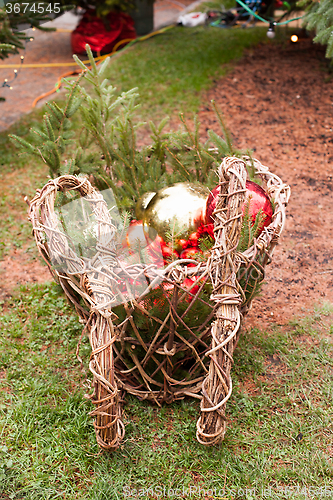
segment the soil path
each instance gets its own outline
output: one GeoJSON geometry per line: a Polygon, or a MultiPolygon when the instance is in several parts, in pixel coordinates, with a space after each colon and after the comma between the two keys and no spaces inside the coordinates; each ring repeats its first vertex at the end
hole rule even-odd
{"type": "MultiPolygon", "coordinates": [[[[312,44],[311,40],[303,40],[297,44],[271,48],[273,45],[263,45],[248,53],[228,76],[216,82],[213,88],[204,96],[199,118],[202,124],[202,137],[210,127],[220,133],[214,114],[207,105],[213,98],[223,111],[237,147],[253,149],[257,158],[282,178],[292,188],[292,196],[288,210],[286,227],[280,244],[275,251],[273,263],[267,268],[266,282],[260,297],[254,301],[253,308],[246,321],[246,326],[255,325],[261,327],[286,324],[292,317],[306,315],[312,312],[315,304],[321,305],[326,301],[333,303],[333,213],[331,209],[333,200],[333,135],[332,131],[333,86],[327,75],[323,48],[312,44]]],[[[1,284],[3,295],[9,294],[13,286],[21,282],[50,280],[47,269],[37,262],[32,264],[19,249],[16,254],[6,258],[2,263],[1,284]]]]}
{"type": "MultiPolygon", "coordinates": [[[[254,301],[247,323],[261,326],[271,323],[284,324],[294,316],[302,316],[312,312],[314,304],[319,305],[326,301],[333,302],[333,148],[333,86],[327,71],[323,48],[313,44],[310,39],[304,39],[296,44],[288,44],[284,47],[261,46],[250,52],[227,77],[217,82],[204,98],[208,104],[213,98],[222,110],[237,147],[242,148],[252,148],[256,157],[291,186],[292,194],[287,214],[287,221],[281,241],[275,252],[272,264],[267,268],[266,281],[260,297],[254,301]]],[[[220,133],[214,114],[206,105],[200,112],[199,116],[204,132],[210,128],[220,133]]]]}

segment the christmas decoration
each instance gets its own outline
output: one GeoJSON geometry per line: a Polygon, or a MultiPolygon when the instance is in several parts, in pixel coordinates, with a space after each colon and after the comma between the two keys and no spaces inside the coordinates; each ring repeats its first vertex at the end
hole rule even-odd
{"type": "Polygon", "coordinates": [[[148,264],[151,263],[161,267],[170,263],[171,261],[179,258],[179,252],[166,243],[156,232],[152,227],[148,233],[148,227],[144,225],[142,220],[132,220],[126,233],[126,235],[122,242],[122,248],[127,248],[130,255],[137,254],[139,255],[141,262],[148,264]]]}
{"type": "Polygon", "coordinates": [[[126,246],[132,249],[143,248],[147,246],[150,242],[148,237],[144,230],[142,220],[132,220],[126,234],[126,238],[123,242],[123,246],[126,246]]]}
{"type": "Polygon", "coordinates": [[[78,54],[86,54],[86,44],[89,44],[92,51],[99,54],[103,54],[110,53],[115,45],[122,40],[131,40],[136,38],[136,33],[134,27],[134,22],[128,14],[121,12],[111,12],[103,19],[96,16],[96,11],[88,9],[83,16],[75,30],[72,32],[71,41],[73,53],[78,54]]]}
{"type": "MultiPolygon", "coordinates": [[[[162,269],[149,265],[119,265],[116,255],[116,229],[106,203],[85,177],[68,175],[53,179],[37,194],[30,204],[30,215],[38,248],[49,264],[53,274],[75,307],[88,331],[92,349],[89,367],[93,375],[94,390],[91,397],[95,407],[93,411],[97,441],[100,447],[109,450],[117,449],[124,436],[124,426],[121,415],[121,406],[124,392],[161,404],[191,396],[201,398],[201,414],[197,424],[197,440],[204,445],[216,444],[223,439],[226,429],[225,405],[232,393],[231,368],[242,318],[249,308],[253,293],[246,292],[250,279],[253,292],[263,277],[264,270],[284,225],[285,206],[289,197],[289,188],[276,176],[258,162],[254,163],[256,170],[270,185],[270,192],[277,207],[270,230],[262,234],[259,245],[255,244],[242,253],[237,250],[244,219],[251,228],[249,202],[245,206],[243,221],[240,216],[245,198],[244,188],[247,174],[245,161],[232,157],[224,159],[220,165],[219,180],[226,190],[226,196],[218,200],[218,209],[215,220],[216,240],[209,259],[200,263],[201,247],[207,237],[198,230],[187,231],[187,237],[194,232],[201,234],[198,247],[188,246],[182,253],[191,249],[196,255],[197,267],[190,267],[178,260],[162,269]],[[54,213],[56,195],[71,191],[86,198],[98,222],[96,255],[84,260],[71,249],[71,244],[54,213]],[[52,264],[52,255],[58,255],[62,262],[62,268],[59,272],[52,264]],[[120,303],[114,292],[118,287],[126,301],[120,303]],[[126,291],[122,281],[127,276],[126,291]]],[[[145,244],[146,236],[139,220],[131,223],[125,242],[131,245],[137,230],[141,241],[145,244]]],[[[164,238],[158,236],[146,246],[163,245],[164,238]]],[[[172,251],[169,238],[167,247],[172,251]]]]}
{"type": "Polygon", "coordinates": [[[207,223],[209,224],[203,223],[198,229],[198,234],[202,235],[200,236],[207,234],[213,239],[214,239],[214,224],[212,223],[207,223]]]}
{"type": "Polygon", "coordinates": [[[149,192],[145,193],[141,196],[136,204],[135,209],[135,215],[138,220],[142,220],[144,215],[144,213],[148,205],[152,199],[156,194],[156,192],[149,192]]]}
{"type": "MultiPolygon", "coordinates": [[[[246,198],[243,207],[243,217],[244,215],[245,206],[247,201],[249,202],[249,212],[253,226],[259,213],[261,211],[263,215],[263,220],[258,229],[257,236],[261,233],[264,227],[268,226],[272,221],[273,211],[270,199],[262,187],[251,181],[246,181],[246,198]]],[[[216,186],[211,192],[207,200],[204,217],[207,225],[213,224],[213,219],[212,215],[215,210],[220,190],[220,186],[216,186]]],[[[206,231],[212,234],[212,226],[209,226],[206,231]]],[[[204,231],[202,227],[200,231],[204,231]]]]}
{"type": "Polygon", "coordinates": [[[258,228],[258,235],[262,232],[263,228],[271,224],[272,220],[273,212],[272,204],[269,197],[263,188],[254,182],[250,181],[246,181],[246,196],[245,203],[243,206],[243,214],[244,216],[245,205],[248,199],[249,201],[249,213],[252,219],[252,223],[254,224],[258,214],[261,211],[264,218],[262,224],[258,228]]]}
{"type": "Polygon", "coordinates": [[[238,158],[234,150],[228,155],[229,143],[211,133],[206,144],[201,144],[198,125],[180,134],[162,134],[163,124],[153,128],[153,145],[140,149],[136,142],[136,126],[132,112],[135,108],[133,92],[122,95],[118,101],[112,101],[113,92],[105,83],[105,65],[97,69],[90,54],[92,69],[86,68],[80,79],[87,77],[99,97],[98,107],[79,81],[69,85],[70,95],[64,107],[49,105],[50,113],[45,118],[45,129],[33,145],[16,138],[28,151],[43,158],[50,168],[51,179],[43,189],[39,189],[30,204],[29,210],[38,249],[49,264],[53,274],[76,309],[89,335],[92,349],[89,366],[93,376],[94,390],[91,397],[95,407],[93,412],[97,442],[102,449],[116,450],[124,436],[121,408],[125,392],[156,403],[171,402],[191,396],[201,399],[201,415],[197,423],[197,440],[203,444],[216,444],[224,438],[226,421],[226,404],[232,393],[231,367],[242,319],[248,310],[284,225],[289,189],[279,178],[256,160],[252,161],[254,173],[270,185],[270,195],[276,207],[270,230],[263,232],[253,244],[245,237],[246,251],[239,251],[238,246],[244,222],[244,234],[251,234],[252,216],[247,202],[241,217],[245,196],[244,189],[250,162],[247,158],[238,158]],[[70,240],[54,215],[56,198],[69,192],[86,198],[97,220],[95,254],[84,259],[72,249],[70,240]],[[97,182],[103,182],[112,188],[117,206],[122,216],[134,217],[134,207],[145,192],[156,192],[144,210],[144,216],[125,229],[125,250],[132,250],[135,241],[147,242],[145,252],[153,254],[160,248],[165,266],[137,263],[126,265],[126,259],[117,259],[118,241],[118,222],[114,220],[103,197],[87,179],[88,175],[97,182]],[[198,188],[196,182],[212,188],[218,183],[223,186],[225,196],[218,200],[218,209],[214,217],[215,241],[207,259],[204,247],[209,249],[210,237],[204,231],[203,211],[209,194],[208,188],[198,188]],[[83,133],[71,143],[70,121],[75,112],[81,109],[83,133]],[[113,292],[118,286],[121,294],[126,280],[128,302],[120,303],[113,292]],[[177,258],[191,248],[195,267],[177,258]],[[61,258],[62,270],[53,266],[52,255],[61,258]],[[175,190],[181,182],[180,196],[168,196],[168,189],[175,190]],[[153,238],[144,228],[150,224],[159,234],[153,238]],[[66,169],[66,174],[55,178],[60,169],[66,169]],[[151,207],[163,206],[155,213],[151,207]],[[168,198],[167,209],[161,203],[168,198]],[[192,203],[193,197],[199,199],[198,204],[192,203]],[[188,201],[187,185],[191,187],[188,201]],[[121,110],[117,116],[117,104],[121,110]]]}
{"type": "Polygon", "coordinates": [[[169,261],[175,260],[179,258],[179,254],[176,250],[172,249],[169,245],[165,244],[161,247],[165,266],[166,265],[171,262],[169,261]]]}
{"type": "MultiPolygon", "coordinates": [[[[182,251],[180,255],[180,258],[183,259],[196,259],[194,258],[198,255],[196,254],[202,254],[202,250],[199,247],[195,246],[193,247],[189,247],[182,251]]],[[[193,264],[189,263],[188,266],[195,266],[195,264],[193,264]]]]}
{"type": "Polygon", "coordinates": [[[126,259],[134,264],[133,257],[136,257],[136,261],[147,265],[152,264],[162,268],[170,261],[171,255],[175,258],[179,258],[179,254],[166,245],[165,241],[161,237],[157,235],[156,231],[152,229],[150,233],[152,237],[149,236],[147,230],[144,226],[142,220],[132,220],[122,241],[120,254],[122,259],[126,259]]]}
{"type": "Polygon", "coordinates": [[[197,279],[197,277],[193,277],[195,278],[186,278],[182,284],[182,287],[186,288],[192,295],[188,295],[186,298],[186,301],[190,304],[193,299],[193,298],[197,293],[200,287],[197,283],[196,285],[197,279]]]}
{"type": "Polygon", "coordinates": [[[190,234],[199,227],[203,221],[202,216],[209,190],[205,187],[200,185],[188,183],[178,183],[173,186],[162,189],[151,199],[143,214],[143,220],[146,225],[155,229],[159,235],[166,239],[171,239],[176,240],[187,239],[190,234]]]}

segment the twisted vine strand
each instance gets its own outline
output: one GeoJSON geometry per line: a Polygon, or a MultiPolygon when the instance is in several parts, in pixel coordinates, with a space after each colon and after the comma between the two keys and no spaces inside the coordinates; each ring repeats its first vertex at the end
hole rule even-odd
{"type": "Polygon", "coordinates": [[[238,337],[241,321],[239,307],[243,301],[238,290],[236,275],[241,262],[236,252],[242,225],[242,208],[245,200],[246,186],[246,166],[244,161],[234,158],[227,158],[222,163],[219,169],[219,176],[221,189],[215,212],[215,244],[210,258],[208,262],[213,288],[212,300],[217,304],[216,319],[213,323],[211,331],[212,339],[212,347],[206,354],[210,359],[209,372],[203,383],[201,406],[201,414],[197,422],[197,438],[200,443],[206,445],[216,444],[223,439],[226,428],[225,410],[226,404],[232,393],[232,382],[230,373],[233,361],[233,353],[238,337]]]}

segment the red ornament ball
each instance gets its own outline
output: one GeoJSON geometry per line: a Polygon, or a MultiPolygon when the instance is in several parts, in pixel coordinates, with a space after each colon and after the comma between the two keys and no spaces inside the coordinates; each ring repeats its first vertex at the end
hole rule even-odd
{"type": "Polygon", "coordinates": [[[181,238],[182,239],[178,239],[175,241],[176,249],[179,252],[181,252],[189,246],[188,240],[181,238]]]}
{"type": "MultiPolygon", "coordinates": [[[[200,253],[201,254],[203,253],[199,247],[189,247],[187,248],[181,252],[180,257],[180,259],[189,259],[196,260],[196,254],[200,253]]],[[[191,263],[186,263],[187,267],[195,267],[196,265],[197,264],[191,263]]]]}
{"type": "MultiPolygon", "coordinates": [[[[264,217],[264,219],[260,227],[258,235],[263,229],[263,228],[271,224],[273,215],[273,208],[269,197],[262,187],[251,181],[246,181],[246,195],[245,202],[243,206],[243,216],[245,209],[246,203],[249,199],[249,213],[252,220],[252,225],[254,224],[259,211],[261,210],[264,217]]],[[[205,217],[206,229],[209,234],[213,235],[213,228],[214,220],[212,216],[215,209],[220,191],[220,186],[216,186],[211,192],[206,203],[205,217]]]]}
{"type": "Polygon", "coordinates": [[[191,247],[187,248],[181,252],[180,257],[182,259],[193,259],[195,255],[202,252],[200,248],[195,246],[196,247],[191,247]]]}
{"type": "Polygon", "coordinates": [[[161,247],[162,249],[162,253],[165,265],[169,264],[172,260],[175,260],[179,258],[179,253],[175,250],[174,250],[169,246],[166,244],[165,244],[161,247]]]}
{"type": "Polygon", "coordinates": [[[133,250],[139,247],[146,247],[149,243],[149,239],[144,231],[143,224],[142,220],[132,220],[128,228],[125,239],[122,243],[123,247],[127,246],[129,248],[133,250]]]}
{"type": "Polygon", "coordinates": [[[196,277],[192,278],[185,278],[184,282],[182,284],[183,288],[185,288],[193,295],[189,295],[189,293],[185,300],[189,303],[193,300],[194,297],[197,293],[199,289],[199,285],[197,284],[195,284],[197,279],[196,277]]]}

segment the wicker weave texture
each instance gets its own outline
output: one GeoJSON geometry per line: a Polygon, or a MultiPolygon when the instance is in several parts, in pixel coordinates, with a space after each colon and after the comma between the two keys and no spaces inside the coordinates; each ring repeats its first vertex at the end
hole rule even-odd
{"type": "Polygon", "coordinates": [[[242,160],[232,157],[223,159],[218,172],[221,191],[214,215],[215,244],[206,262],[191,262],[191,268],[188,260],[176,260],[162,270],[153,265],[135,264],[125,266],[117,257],[116,230],[103,197],[91,185],[87,179],[68,175],[49,181],[30,203],[30,216],[37,245],[53,275],[75,307],[89,335],[92,351],[89,367],[94,379],[94,391],[91,398],[95,406],[93,413],[97,441],[102,449],[116,450],[124,436],[124,426],[121,416],[121,404],[125,391],[159,405],[189,396],[201,399],[201,412],[197,425],[197,439],[203,444],[216,444],[224,437],[226,425],[225,408],[232,391],[231,370],[233,362],[233,353],[238,340],[242,318],[250,308],[256,283],[263,280],[265,267],[270,260],[285,222],[285,210],[290,194],[290,188],[258,161],[254,160],[255,172],[264,180],[266,189],[275,207],[273,220],[249,249],[241,253],[237,249],[242,222],[242,208],[245,198],[246,166],[247,158],[242,160]],[[96,252],[92,258],[79,257],[61,226],[55,208],[58,192],[77,191],[89,204],[97,222],[96,252]],[[122,284],[125,280],[133,286],[144,277],[147,285],[139,296],[131,295],[131,300],[127,300],[122,284]],[[198,305],[205,310],[205,317],[198,317],[196,311],[198,305]],[[159,316],[152,313],[156,307],[161,310],[159,316]],[[190,278],[191,287],[184,285],[190,278]]]}

